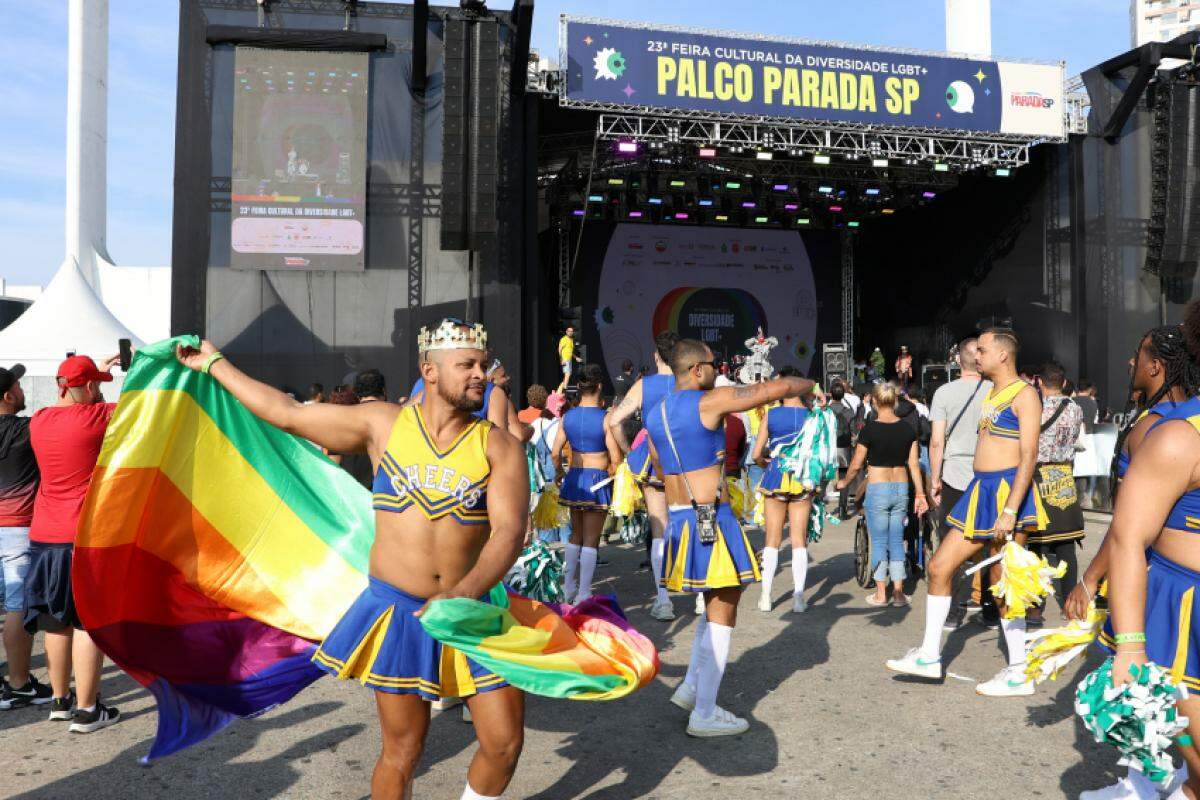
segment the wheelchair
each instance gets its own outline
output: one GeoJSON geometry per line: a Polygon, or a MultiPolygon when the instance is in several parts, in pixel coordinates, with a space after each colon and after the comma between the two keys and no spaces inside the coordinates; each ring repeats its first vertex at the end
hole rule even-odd
{"type": "MultiPolygon", "coordinates": [[[[904,533],[906,572],[911,579],[923,576],[933,552],[937,524],[935,515],[931,512],[919,518],[912,512],[910,499],[909,523],[904,533]]],[[[871,547],[865,512],[860,507],[854,537],[854,573],[857,584],[864,589],[871,589],[875,584],[871,568],[871,547]]]]}

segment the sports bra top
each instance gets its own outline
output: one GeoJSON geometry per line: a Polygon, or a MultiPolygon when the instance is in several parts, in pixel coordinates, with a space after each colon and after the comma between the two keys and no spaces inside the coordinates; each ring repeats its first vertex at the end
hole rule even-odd
{"type": "Polygon", "coordinates": [[[673,475],[700,470],[721,463],[724,456],[725,437],[723,429],[711,430],[703,425],[699,411],[699,402],[704,393],[699,390],[684,390],[673,392],[664,398],[659,409],[645,418],[644,423],[659,457],[659,462],[665,475],[673,475]],[[677,459],[666,432],[662,409],[665,409],[671,435],[678,453],[677,459]]]}
{"type": "Polygon", "coordinates": [[[658,404],[669,394],[674,393],[675,381],[673,376],[669,375],[654,374],[642,377],[642,412],[643,426],[648,417],[657,412],[658,404]]]}
{"type": "MultiPolygon", "coordinates": [[[[483,420],[487,419],[491,396],[496,387],[490,380],[485,387],[483,406],[480,410],[473,412],[473,416],[483,420]]],[[[422,402],[425,385],[422,378],[418,378],[412,387],[409,394],[409,398],[411,402],[418,403],[422,402]]]]}
{"type": "MultiPolygon", "coordinates": [[[[1182,404],[1172,400],[1164,400],[1149,409],[1143,410],[1134,425],[1139,423],[1146,417],[1150,415],[1161,416],[1170,412],[1182,404]]],[[[1117,478],[1123,478],[1128,469],[1131,459],[1127,443],[1118,454],[1117,473],[1117,478]]]]}
{"type": "Polygon", "coordinates": [[[606,411],[598,407],[577,407],[568,411],[563,417],[563,426],[567,440],[575,453],[601,453],[607,451],[604,420],[606,411]]]}
{"type": "Polygon", "coordinates": [[[394,424],[373,481],[373,509],[400,513],[415,505],[431,522],[448,516],[462,524],[484,524],[488,522],[486,492],[490,476],[490,466],[486,455],[488,436],[494,425],[486,420],[473,419],[444,451],[438,448],[426,428],[418,406],[409,406],[402,409],[394,424]]]}
{"type": "MultiPolygon", "coordinates": [[[[1165,522],[1164,527],[1179,530],[1200,533],[1200,488],[1183,493],[1173,506],[1165,522]]],[[[1185,420],[1200,434],[1200,397],[1194,397],[1178,405],[1172,410],[1162,414],[1162,419],[1155,423],[1147,433],[1148,435],[1165,422],[1177,420],[1185,420]]]]}
{"type": "Polygon", "coordinates": [[[979,427],[980,432],[986,431],[992,436],[1009,439],[1019,439],[1020,434],[1018,417],[1012,407],[1015,400],[1021,391],[1030,384],[1018,379],[1002,389],[993,388],[983,402],[979,427]]]}
{"type": "Polygon", "coordinates": [[[795,436],[803,427],[810,413],[808,409],[803,406],[799,407],[779,406],[769,410],[767,416],[767,428],[769,436],[767,444],[768,452],[781,442],[795,436]]]}

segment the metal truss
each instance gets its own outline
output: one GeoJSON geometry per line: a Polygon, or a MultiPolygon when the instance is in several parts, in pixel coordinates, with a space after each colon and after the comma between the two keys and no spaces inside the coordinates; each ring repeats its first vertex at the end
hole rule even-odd
{"type": "Polygon", "coordinates": [[[842,340],[846,345],[848,359],[852,362],[854,353],[855,307],[854,301],[855,291],[855,276],[854,249],[855,237],[852,232],[847,231],[842,239],[841,278],[842,322],[842,340]]]}
{"type": "Polygon", "coordinates": [[[1066,81],[1064,87],[1064,97],[1067,133],[1084,135],[1088,133],[1087,120],[1091,105],[1091,99],[1084,85],[1082,76],[1074,76],[1066,81]]]}
{"type": "Polygon", "coordinates": [[[572,276],[572,256],[570,244],[570,223],[562,218],[558,218],[554,224],[558,248],[557,258],[558,276],[558,309],[570,308],[572,276]]]}
{"type": "Polygon", "coordinates": [[[961,168],[972,168],[985,166],[1020,167],[1029,163],[1029,151],[1034,142],[986,138],[970,134],[952,135],[921,130],[902,132],[891,129],[842,127],[801,122],[741,121],[729,118],[637,115],[626,113],[602,113],[598,118],[597,137],[603,140],[627,139],[647,143],[684,143],[734,149],[741,148],[798,156],[817,154],[898,161],[903,163],[942,162],[961,168]]]}

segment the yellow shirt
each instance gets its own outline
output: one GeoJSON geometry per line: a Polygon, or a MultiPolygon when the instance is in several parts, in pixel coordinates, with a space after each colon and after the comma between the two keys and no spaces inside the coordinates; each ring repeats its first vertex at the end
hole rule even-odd
{"type": "Polygon", "coordinates": [[[560,359],[560,363],[569,363],[573,358],[575,345],[574,341],[571,337],[564,335],[560,340],[558,347],[558,351],[560,359]]]}

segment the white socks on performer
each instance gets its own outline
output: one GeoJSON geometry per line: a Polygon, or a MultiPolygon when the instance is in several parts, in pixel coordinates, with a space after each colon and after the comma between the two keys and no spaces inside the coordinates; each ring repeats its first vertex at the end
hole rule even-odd
{"type": "Polygon", "coordinates": [[[577,592],[576,574],[579,565],[581,546],[567,543],[565,547],[564,580],[564,595],[567,603],[573,602],[577,592]]]}
{"type": "Polygon", "coordinates": [[[770,598],[772,593],[773,581],[778,565],[778,558],[779,552],[778,548],[767,546],[762,550],[761,568],[762,582],[761,593],[764,598],[770,598]]]}
{"type": "Polygon", "coordinates": [[[586,547],[581,548],[579,559],[579,592],[577,601],[591,597],[591,590],[593,577],[598,557],[598,548],[586,547]]]}
{"type": "Polygon", "coordinates": [[[699,674],[699,666],[703,661],[706,650],[706,645],[708,624],[706,615],[701,615],[698,620],[694,634],[688,667],[683,682],[694,689],[698,686],[699,674]]]}
{"type": "Polygon", "coordinates": [[[500,800],[500,796],[485,796],[473,790],[468,783],[460,799],[461,800],[500,800]]]}
{"type": "Polygon", "coordinates": [[[708,621],[706,637],[700,643],[705,652],[702,658],[697,664],[697,691],[695,711],[701,719],[711,718],[716,707],[716,701],[720,685],[728,659],[733,628],[708,621]]]}
{"type": "Polygon", "coordinates": [[[792,553],[791,569],[794,582],[794,597],[802,597],[805,589],[808,567],[808,559],[807,548],[801,548],[797,549],[793,548],[792,553]]]}
{"type": "Polygon", "coordinates": [[[948,596],[927,595],[925,633],[921,648],[922,652],[927,656],[940,658],[942,643],[943,627],[949,615],[952,597],[948,596]]]}
{"type": "Polygon", "coordinates": [[[662,583],[665,546],[664,538],[656,538],[651,541],[650,557],[654,582],[657,592],[655,604],[660,605],[670,602],[670,597],[662,583]]]}
{"type": "Polygon", "coordinates": [[[1013,666],[1023,664],[1026,660],[1025,646],[1026,622],[1025,618],[1011,619],[1001,618],[1001,628],[1005,640],[1008,656],[1008,665],[1013,666]]]}

